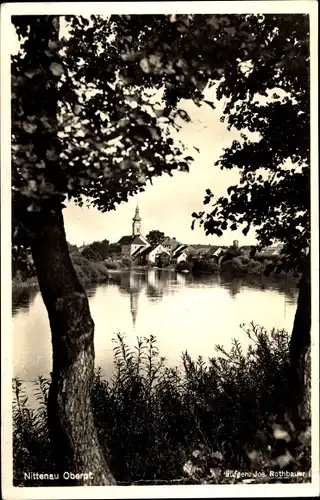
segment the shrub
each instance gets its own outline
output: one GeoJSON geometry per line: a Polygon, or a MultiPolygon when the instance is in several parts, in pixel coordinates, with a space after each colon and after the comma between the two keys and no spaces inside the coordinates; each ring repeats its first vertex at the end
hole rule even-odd
{"type": "Polygon", "coordinates": [[[166,267],[168,267],[170,264],[170,257],[167,253],[163,252],[158,256],[158,257],[156,261],[157,266],[161,268],[166,267]]]}
{"type": "Polygon", "coordinates": [[[93,262],[84,257],[80,252],[73,252],[71,255],[71,259],[79,280],[84,284],[105,281],[108,277],[108,273],[106,265],[102,262],[93,262]]]}
{"type": "Polygon", "coordinates": [[[87,259],[94,262],[98,262],[102,260],[102,257],[100,253],[96,248],[91,248],[93,247],[89,246],[83,249],[81,253],[87,259]]]}
{"type": "Polygon", "coordinates": [[[108,278],[108,272],[106,267],[104,263],[100,262],[92,263],[94,262],[89,262],[88,270],[90,274],[90,278],[94,281],[99,281],[104,280],[108,278]]]}
{"type": "Polygon", "coordinates": [[[108,268],[106,269],[116,270],[120,269],[121,265],[121,260],[111,260],[109,259],[105,261],[105,266],[108,268]]]}
{"type": "Polygon", "coordinates": [[[131,257],[127,256],[123,256],[121,260],[121,267],[125,269],[129,269],[131,268],[133,263],[131,257]]]}
{"type": "Polygon", "coordinates": [[[250,258],[248,256],[242,255],[239,258],[241,263],[244,265],[248,264],[250,262],[250,258]]]}
{"type": "Polygon", "coordinates": [[[239,257],[236,257],[231,259],[223,261],[221,264],[221,271],[230,274],[239,275],[243,275],[245,274],[247,270],[247,266],[245,266],[239,257]]]}
{"type": "MultiPolygon", "coordinates": [[[[245,354],[238,341],[234,341],[232,349],[228,352],[216,345],[217,355],[206,362],[200,357],[194,362],[186,352],[182,355],[183,369],[169,368],[159,353],[154,337],[139,339],[136,348],[130,350],[122,334],[116,335],[114,351],[114,373],[111,381],[104,381],[98,369],[94,378],[92,400],[95,420],[101,445],[108,453],[111,468],[119,484],[180,482],[193,483],[211,482],[215,483],[238,482],[224,474],[227,469],[246,471],[265,470],[310,471],[310,427],[308,419],[303,429],[294,428],[287,411],[290,396],[288,378],[289,358],[288,354],[289,336],[285,331],[272,330],[269,334],[264,328],[251,324],[249,328],[242,327],[253,343],[245,354]]],[[[39,462],[50,468],[51,459],[46,426],[45,393],[40,394],[40,407],[31,411],[23,394],[21,383],[16,381],[14,416],[14,469],[15,485],[19,484],[24,466],[28,462],[28,470],[39,470],[39,462]]],[[[305,480],[310,480],[306,473],[305,480]]]]}
{"type": "Polygon", "coordinates": [[[246,271],[249,275],[250,274],[262,275],[265,269],[265,264],[262,263],[258,261],[252,259],[248,262],[246,271]]]}
{"type": "Polygon", "coordinates": [[[197,258],[193,258],[192,261],[192,270],[193,274],[196,274],[215,273],[219,271],[219,265],[213,260],[197,258]]]}
{"type": "Polygon", "coordinates": [[[192,270],[192,266],[191,262],[186,261],[182,261],[178,263],[177,264],[175,270],[178,272],[184,271],[185,270],[190,271],[192,270]]]}
{"type": "Polygon", "coordinates": [[[221,271],[228,274],[238,276],[243,276],[247,274],[251,275],[262,275],[265,269],[265,265],[261,262],[254,259],[250,259],[245,256],[238,256],[240,257],[235,257],[229,260],[226,260],[221,263],[221,271]]]}

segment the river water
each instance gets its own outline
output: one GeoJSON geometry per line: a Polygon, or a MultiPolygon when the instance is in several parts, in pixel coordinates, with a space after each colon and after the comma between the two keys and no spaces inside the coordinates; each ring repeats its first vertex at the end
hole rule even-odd
{"type": "MultiPolygon", "coordinates": [[[[161,356],[165,357],[168,365],[181,365],[181,353],[186,350],[194,358],[200,355],[207,359],[215,354],[215,345],[220,344],[229,349],[234,337],[246,348],[250,341],[239,325],[243,323],[248,324],[252,321],[269,329],[273,327],[290,331],[292,327],[296,305],[297,295],[295,284],[279,280],[271,282],[266,280],[230,279],[214,276],[194,277],[163,270],[152,269],[148,271],[138,271],[115,273],[110,276],[110,282],[89,287],[87,291],[89,298],[90,308],[95,324],[95,340],[96,366],[100,366],[104,376],[108,378],[112,377],[114,344],[112,340],[118,332],[125,334],[127,343],[132,347],[136,344],[137,337],[147,337],[151,334],[156,336],[158,346],[161,356]]],[[[40,375],[47,376],[51,370],[51,348],[49,324],[45,308],[39,292],[30,290],[13,293],[13,367],[14,375],[29,383],[40,375]]]]}

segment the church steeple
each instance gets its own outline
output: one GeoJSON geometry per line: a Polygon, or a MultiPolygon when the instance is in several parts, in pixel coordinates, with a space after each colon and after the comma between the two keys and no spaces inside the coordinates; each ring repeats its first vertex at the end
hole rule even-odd
{"type": "Polygon", "coordinates": [[[140,235],[141,233],[141,218],[139,213],[139,209],[138,204],[136,207],[135,214],[133,218],[132,231],[132,235],[135,236],[140,235]]]}

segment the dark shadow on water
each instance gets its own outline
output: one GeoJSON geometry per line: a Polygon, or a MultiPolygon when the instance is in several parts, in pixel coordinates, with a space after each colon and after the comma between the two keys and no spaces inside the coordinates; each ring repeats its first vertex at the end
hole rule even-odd
{"type": "Polygon", "coordinates": [[[224,275],[220,275],[220,286],[228,289],[231,297],[235,297],[239,293],[248,289],[266,291],[274,290],[285,296],[289,304],[295,304],[298,292],[297,281],[289,278],[277,277],[254,276],[232,277],[224,275]]]}
{"type": "Polygon", "coordinates": [[[33,303],[37,293],[40,293],[36,286],[32,287],[18,287],[12,290],[12,315],[14,316],[20,311],[28,311],[33,303]]]}

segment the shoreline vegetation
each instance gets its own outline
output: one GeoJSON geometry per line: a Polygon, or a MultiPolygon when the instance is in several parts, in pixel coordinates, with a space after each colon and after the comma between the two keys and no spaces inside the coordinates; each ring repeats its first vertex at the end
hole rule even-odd
{"type": "MultiPolygon", "coordinates": [[[[112,381],[104,381],[102,371],[97,369],[94,377],[92,403],[95,422],[100,442],[110,468],[119,485],[134,484],[213,484],[310,482],[311,455],[310,450],[310,423],[307,418],[298,426],[294,426],[287,411],[290,395],[289,372],[289,334],[283,330],[266,331],[263,327],[252,324],[242,327],[253,343],[246,353],[235,339],[230,351],[226,352],[222,346],[216,346],[216,353],[206,361],[201,357],[193,361],[187,352],[182,353],[182,368],[169,368],[159,352],[155,337],[138,338],[134,349],[127,345],[123,334],[118,333],[114,340],[114,367],[112,381]]],[[[24,383],[17,378],[13,379],[13,457],[15,486],[41,486],[59,484],[59,479],[44,480],[54,469],[47,425],[48,379],[41,377],[34,384],[35,408],[30,406],[24,383]],[[41,470],[42,478],[35,476],[41,470]]]]}
{"type": "MultiPolygon", "coordinates": [[[[174,263],[160,267],[156,265],[136,265],[129,257],[118,255],[101,260],[90,260],[77,249],[71,252],[71,259],[77,275],[81,282],[85,287],[90,285],[108,282],[115,274],[130,270],[135,271],[146,271],[150,269],[160,269],[166,271],[175,271],[179,273],[189,273],[194,276],[209,275],[217,275],[227,278],[237,278],[260,277],[267,281],[282,279],[288,280],[293,283],[297,283],[299,275],[291,272],[287,272],[275,273],[273,270],[268,276],[264,275],[268,265],[270,265],[270,260],[264,259],[251,259],[245,256],[238,256],[220,263],[213,259],[197,258],[191,256],[188,260],[177,263],[174,263]]],[[[39,289],[38,283],[32,263],[28,262],[28,266],[21,266],[20,262],[15,268],[12,283],[13,291],[20,290],[24,288],[32,288],[39,289]]]]}

